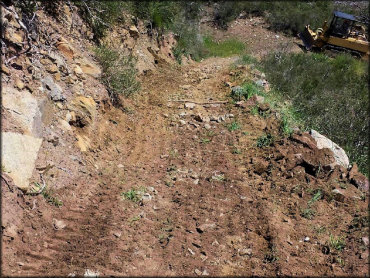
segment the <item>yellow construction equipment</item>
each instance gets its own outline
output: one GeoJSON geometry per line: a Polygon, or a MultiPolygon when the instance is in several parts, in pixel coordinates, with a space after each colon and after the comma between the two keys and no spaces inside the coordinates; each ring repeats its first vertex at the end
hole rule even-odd
{"type": "Polygon", "coordinates": [[[368,28],[368,20],[338,11],[335,11],[331,22],[329,26],[327,25],[327,21],[324,22],[323,26],[315,31],[312,30],[308,24],[303,31],[299,35],[308,51],[314,48],[323,50],[326,49],[330,49],[338,51],[346,51],[358,56],[368,59],[369,55],[369,43],[367,26],[368,28]]]}

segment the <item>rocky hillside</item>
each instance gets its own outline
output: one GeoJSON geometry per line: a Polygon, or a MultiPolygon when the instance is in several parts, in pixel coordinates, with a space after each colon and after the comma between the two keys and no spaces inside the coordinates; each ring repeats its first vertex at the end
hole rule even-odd
{"type": "Polygon", "coordinates": [[[2,174],[2,275],[7,276],[41,275],[70,276],[130,276],[259,275],[368,275],[368,181],[349,160],[340,147],[316,131],[304,132],[296,128],[290,137],[283,136],[281,113],[264,97],[254,93],[249,99],[236,98],[244,82],[255,84],[265,95],[269,94],[269,83],[264,74],[251,65],[237,65],[237,58],[210,58],[199,63],[184,58],[182,67],[177,64],[172,52],[176,42],[172,34],[160,36],[138,21],[133,25],[129,14],[122,25],[113,29],[101,42],[136,59],[137,80],[141,83],[141,90],[130,98],[121,98],[121,105],[113,105],[110,92],[104,80],[104,72],[95,54],[97,46],[92,31],[81,18],[76,7],[66,3],[59,5],[59,17],[39,8],[32,20],[26,22],[14,6],[2,4],[3,35],[1,75],[2,83],[2,174]]]}

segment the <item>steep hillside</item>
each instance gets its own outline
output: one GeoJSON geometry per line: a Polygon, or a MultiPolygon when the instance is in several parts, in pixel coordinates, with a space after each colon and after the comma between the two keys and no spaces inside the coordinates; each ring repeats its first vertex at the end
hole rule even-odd
{"type": "Polygon", "coordinates": [[[252,275],[265,276],[288,275],[308,276],[339,275],[368,275],[368,181],[349,161],[344,151],[328,139],[314,131],[304,132],[296,128],[289,137],[284,132],[284,123],[280,112],[269,100],[270,84],[263,73],[252,65],[238,65],[238,57],[221,58],[213,57],[198,63],[184,58],[182,66],[176,63],[172,50],[176,44],[173,35],[151,36],[141,20],[135,26],[128,20],[103,39],[104,45],[137,59],[136,68],[141,86],[139,92],[128,98],[120,97],[120,105],[113,105],[110,91],[97,57],[90,27],[86,26],[73,5],[62,4],[63,17],[55,17],[38,9],[33,25],[23,26],[13,6],[2,6],[4,27],[2,77],[2,256],[2,275],[7,276],[109,276],[198,276],[252,275]],[[250,84],[251,91],[242,89],[245,83],[250,84]]]}

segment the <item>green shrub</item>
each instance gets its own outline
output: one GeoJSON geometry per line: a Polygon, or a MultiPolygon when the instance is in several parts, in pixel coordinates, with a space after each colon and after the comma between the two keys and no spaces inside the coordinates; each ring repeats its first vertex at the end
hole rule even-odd
{"type": "Polygon", "coordinates": [[[137,71],[135,67],[135,60],[133,56],[129,55],[125,56],[117,51],[109,48],[109,47],[102,45],[94,50],[99,61],[102,66],[102,79],[104,83],[107,87],[110,93],[112,98],[118,98],[119,95],[129,96],[136,92],[140,89],[140,84],[136,79],[136,75],[137,71]]]}
{"type": "Polygon", "coordinates": [[[75,3],[82,18],[89,24],[93,31],[95,39],[99,40],[105,35],[107,31],[110,27],[123,21],[123,11],[128,9],[128,3],[121,1],[102,1],[92,0],[88,1],[84,0],[75,3]]]}
{"type": "Polygon", "coordinates": [[[283,100],[289,100],[294,108],[296,116],[303,120],[307,128],[312,128],[327,136],[332,140],[345,149],[350,159],[356,161],[363,172],[367,175],[369,134],[368,110],[369,105],[368,86],[368,76],[367,63],[347,55],[338,55],[333,59],[321,54],[307,54],[301,53],[297,54],[275,53],[266,58],[263,63],[267,78],[272,85],[275,93],[280,95],[283,100]]]}
{"type": "Polygon", "coordinates": [[[330,1],[278,1],[247,1],[241,2],[236,1],[232,2],[224,1],[219,3],[215,9],[214,20],[220,27],[226,28],[228,23],[236,18],[243,12],[252,15],[264,16],[271,28],[277,31],[282,31],[295,34],[298,32],[302,31],[305,25],[309,24],[315,28],[321,27],[325,19],[328,20],[333,10],[333,3],[330,1]]]}
{"type": "Polygon", "coordinates": [[[257,147],[261,148],[267,146],[271,146],[275,140],[275,139],[272,135],[268,133],[269,134],[267,134],[260,136],[257,140],[257,144],[256,142],[257,147]]]}

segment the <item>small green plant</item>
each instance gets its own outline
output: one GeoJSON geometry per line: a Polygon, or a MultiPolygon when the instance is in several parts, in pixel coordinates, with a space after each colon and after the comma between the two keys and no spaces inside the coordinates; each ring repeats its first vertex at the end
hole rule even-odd
{"type": "Polygon", "coordinates": [[[314,227],[314,231],[318,234],[322,234],[326,232],[326,228],[325,226],[321,226],[319,225],[314,227]]]}
{"type": "Polygon", "coordinates": [[[231,132],[235,131],[241,128],[240,124],[236,121],[234,121],[228,126],[228,130],[231,132]]]}
{"type": "Polygon", "coordinates": [[[271,146],[273,143],[275,139],[269,132],[268,134],[260,136],[261,137],[258,137],[256,145],[258,146],[256,147],[262,148],[267,146],[271,146]]]}
{"type": "Polygon", "coordinates": [[[52,195],[54,195],[51,189],[45,188],[44,189],[41,194],[43,194],[42,195],[48,203],[53,205],[57,207],[61,207],[63,204],[63,202],[56,197],[52,195]]]}
{"type": "Polygon", "coordinates": [[[208,138],[201,138],[200,143],[205,144],[207,144],[211,142],[212,141],[208,138]]]}
{"type": "Polygon", "coordinates": [[[258,105],[254,105],[256,106],[252,107],[251,111],[250,111],[252,115],[256,116],[260,114],[259,113],[258,105]]]}
{"type": "Polygon", "coordinates": [[[322,198],[322,194],[320,190],[318,190],[312,198],[308,201],[308,205],[310,206],[314,203],[322,198]]]}
{"type": "Polygon", "coordinates": [[[241,133],[246,136],[249,135],[249,132],[245,131],[241,133]]]}
{"type": "Polygon", "coordinates": [[[285,136],[289,136],[293,133],[293,129],[290,126],[289,121],[287,116],[283,114],[281,118],[281,120],[280,129],[283,135],[285,136]]]}
{"type": "Polygon", "coordinates": [[[132,188],[126,192],[122,192],[121,195],[124,200],[129,200],[136,203],[140,201],[141,201],[141,195],[139,191],[133,188],[132,188]]]}
{"type": "Polygon", "coordinates": [[[241,154],[241,150],[236,147],[233,147],[232,152],[232,154],[241,154]]]}
{"type": "Polygon", "coordinates": [[[307,208],[301,211],[301,216],[305,218],[310,220],[313,219],[314,215],[315,217],[316,212],[311,208],[307,208]]]}
{"type": "Polygon", "coordinates": [[[335,250],[342,251],[345,247],[345,242],[344,238],[340,237],[335,237],[332,235],[330,235],[329,240],[329,246],[335,249],[335,250]]]}

